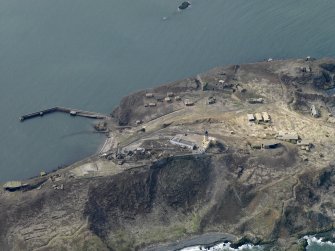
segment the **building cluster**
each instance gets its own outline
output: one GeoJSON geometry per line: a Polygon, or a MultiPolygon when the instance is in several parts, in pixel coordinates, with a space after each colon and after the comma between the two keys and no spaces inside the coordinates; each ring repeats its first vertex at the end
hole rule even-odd
{"type": "Polygon", "coordinates": [[[181,101],[181,97],[179,96],[174,96],[176,95],[172,92],[167,92],[166,96],[165,97],[157,96],[153,93],[146,93],[145,96],[146,99],[152,100],[152,101],[144,104],[144,107],[155,107],[157,106],[157,102],[160,102],[172,103],[174,99],[176,101],[181,101]],[[153,102],[153,101],[157,101],[155,102],[153,102]]]}
{"type": "Polygon", "coordinates": [[[263,113],[247,114],[247,118],[249,122],[254,122],[259,123],[263,122],[268,123],[272,120],[271,119],[270,115],[266,112],[261,112],[263,113]]]}

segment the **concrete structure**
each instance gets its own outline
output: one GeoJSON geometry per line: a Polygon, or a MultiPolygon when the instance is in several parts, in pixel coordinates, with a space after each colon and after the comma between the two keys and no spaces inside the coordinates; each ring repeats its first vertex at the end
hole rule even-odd
{"type": "Polygon", "coordinates": [[[152,93],[147,93],[145,94],[146,98],[150,98],[154,97],[154,94],[152,93]]]}
{"type": "Polygon", "coordinates": [[[312,116],[316,118],[319,117],[320,117],[320,113],[315,106],[316,105],[312,105],[310,109],[311,113],[312,116]]]}
{"type": "Polygon", "coordinates": [[[255,116],[256,121],[258,122],[262,122],[263,121],[263,117],[262,117],[261,113],[256,113],[255,116]]]}
{"type": "Polygon", "coordinates": [[[47,109],[32,113],[23,115],[19,118],[21,122],[26,121],[24,120],[31,119],[37,117],[41,117],[45,115],[50,114],[57,112],[67,113],[71,115],[72,116],[78,116],[96,119],[105,119],[110,117],[107,115],[102,114],[94,112],[87,111],[76,109],[69,108],[63,107],[57,107],[59,106],[47,109]]]}
{"type": "Polygon", "coordinates": [[[276,138],[279,140],[290,142],[296,144],[298,142],[299,138],[298,134],[294,132],[288,133],[286,133],[280,132],[277,136],[276,138]]]}
{"type": "Polygon", "coordinates": [[[247,117],[248,121],[253,122],[251,121],[255,121],[255,118],[253,114],[247,114],[247,117]]]}
{"type": "Polygon", "coordinates": [[[261,103],[265,102],[264,101],[263,98],[249,98],[247,101],[252,104],[261,103]]]}
{"type": "Polygon", "coordinates": [[[270,122],[270,117],[268,113],[266,112],[262,112],[262,114],[264,122],[270,122]]]}
{"type": "Polygon", "coordinates": [[[185,102],[184,102],[186,106],[193,106],[194,104],[194,102],[188,99],[185,99],[185,102]]]}
{"type": "Polygon", "coordinates": [[[177,136],[173,137],[170,141],[171,144],[180,146],[180,147],[189,149],[190,150],[194,150],[196,148],[196,144],[193,142],[182,139],[181,136],[177,136]]]}

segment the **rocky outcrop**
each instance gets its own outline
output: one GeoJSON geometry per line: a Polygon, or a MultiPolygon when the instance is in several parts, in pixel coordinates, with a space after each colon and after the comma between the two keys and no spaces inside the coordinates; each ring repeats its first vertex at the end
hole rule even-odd
{"type": "MultiPolygon", "coordinates": [[[[170,158],[159,161],[150,167],[139,170],[124,173],[108,178],[103,178],[95,185],[90,188],[84,214],[88,217],[90,229],[107,243],[113,234],[122,231],[131,231],[131,228],[145,218],[147,222],[143,222],[144,225],[150,223],[152,227],[162,225],[174,225],[173,218],[177,215],[181,216],[190,214],[194,210],[194,206],[199,203],[205,203],[208,198],[206,197],[209,186],[212,166],[209,157],[190,157],[184,157],[170,158]],[[160,216],[157,218],[157,212],[160,216]]],[[[110,248],[114,250],[119,250],[117,243],[111,243],[110,248]]]]}

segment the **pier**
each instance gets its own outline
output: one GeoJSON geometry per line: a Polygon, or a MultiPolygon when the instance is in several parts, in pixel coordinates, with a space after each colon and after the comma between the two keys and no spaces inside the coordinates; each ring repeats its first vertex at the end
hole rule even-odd
{"type": "Polygon", "coordinates": [[[32,113],[24,115],[19,118],[21,122],[30,119],[37,117],[41,117],[47,114],[49,114],[57,112],[67,113],[71,115],[72,116],[77,116],[95,119],[106,119],[110,117],[107,115],[94,112],[87,111],[76,109],[69,108],[63,107],[54,107],[52,108],[51,108],[32,113]]]}

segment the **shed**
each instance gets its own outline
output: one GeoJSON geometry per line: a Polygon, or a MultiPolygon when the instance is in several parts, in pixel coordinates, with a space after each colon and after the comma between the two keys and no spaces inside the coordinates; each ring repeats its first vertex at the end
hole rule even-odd
{"type": "Polygon", "coordinates": [[[297,142],[297,146],[298,144],[301,148],[303,150],[309,151],[312,145],[309,141],[305,140],[298,140],[297,142]]]}
{"type": "Polygon", "coordinates": [[[146,98],[150,98],[154,97],[153,93],[147,93],[145,94],[146,98]]]}
{"type": "Polygon", "coordinates": [[[281,133],[283,132],[279,133],[277,137],[275,137],[279,140],[285,141],[289,142],[294,143],[296,144],[299,139],[299,138],[298,134],[291,132],[293,133],[281,133]]]}
{"type": "Polygon", "coordinates": [[[194,104],[195,103],[188,99],[185,99],[185,105],[188,106],[193,106],[194,104]]]}
{"type": "Polygon", "coordinates": [[[253,114],[247,114],[248,121],[251,121],[249,122],[254,121],[255,121],[255,118],[253,114]]]}
{"type": "Polygon", "coordinates": [[[167,92],[167,97],[173,97],[174,95],[174,93],[172,92],[167,92]]]}
{"type": "Polygon", "coordinates": [[[165,98],[164,96],[156,96],[156,101],[161,102],[163,102],[165,98]]]}
{"type": "Polygon", "coordinates": [[[166,97],[164,100],[167,102],[171,102],[172,101],[170,97],[166,97]]]}
{"type": "Polygon", "coordinates": [[[316,105],[312,105],[310,109],[311,111],[311,115],[316,118],[319,117],[320,117],[320,113],[315,106],[316,105]]]}
{"type": "Polygon", "coordinates": [[[261,113],[256,113],[255,116],[256,121],[259,122],[263,121],[263,118],[261,113]]]}
{"type": "Polygon", "coordinates": [[[263,98],[249,98],[247,101],[252,104],[260,103],[264,103],[262,102],[264,101],[263,98]]]}
{"type": "Polygon", "coordinates": [[[266,112],[262,112],[262,117],[263,115],[264,122],[270,122],[270,117],[268,113],[266,112]]]}

